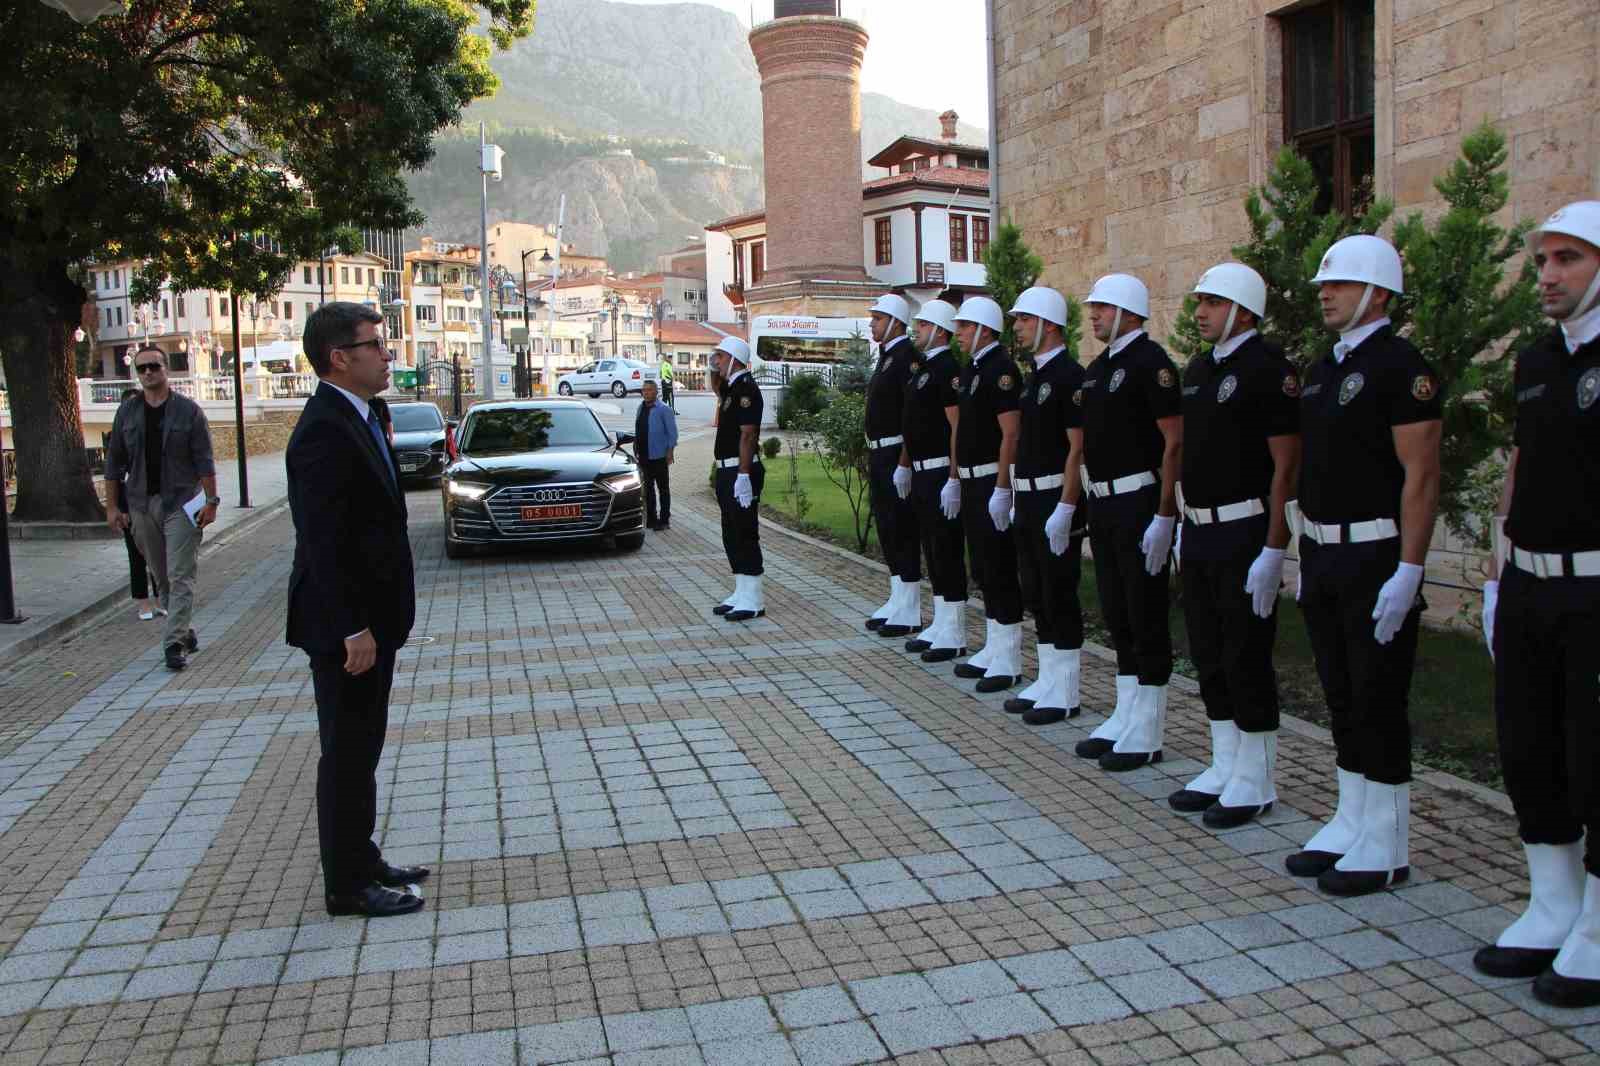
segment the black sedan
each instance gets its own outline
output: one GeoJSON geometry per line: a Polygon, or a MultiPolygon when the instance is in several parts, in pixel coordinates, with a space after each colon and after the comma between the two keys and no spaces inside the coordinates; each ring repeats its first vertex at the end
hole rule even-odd
{"type": "Polygon", "coordinates": [[[438,481],[447,465],[446,449],[447,423],[437,406],[430,402],[410,402],[390,401],[389,406],[393,432],[392,445],[402,478],[407,481],[418,480],[438,481]]]}
{"type": "Polygon", "coordinates": [[[441,486],[446,524],[446,554],[458,559],[476,547],[611,537],[624,552],[638,549],[645,539],[641,480],[633,457],[620,448],[634,439],[628,434],[611,437],[591,410],[580,401],[551,399],[498,402],[475,405],[464,417],[441,486]]]}

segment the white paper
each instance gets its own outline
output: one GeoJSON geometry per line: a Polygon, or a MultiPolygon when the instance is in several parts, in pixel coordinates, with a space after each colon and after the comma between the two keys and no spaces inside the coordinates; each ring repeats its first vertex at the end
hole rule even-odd
{"type": "Polygon", "coordinates": [[[183,504],[183,509],[189,521],[198,528],[197,516],[205,508],[207,499],[204,487],[197,492],[195,496],[183,504]]]}

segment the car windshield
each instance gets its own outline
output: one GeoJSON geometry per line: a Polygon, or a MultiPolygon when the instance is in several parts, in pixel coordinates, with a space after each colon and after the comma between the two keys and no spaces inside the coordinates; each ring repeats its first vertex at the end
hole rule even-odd
{"type": "Polygon", "coordinates": [[[527,452],[550,448],[585,448],[600,447],[609,443],[609,438],[595,417],[585,406],[566,407],[506,408],[469,413],[459,449],[466,454],[503,454],[527,452]]]}
{"type": "Polygon", "coordinates": [[[443,420],[438,410],[429,403],[419,405],[391,405],[391,412],[393,427],[396,432],[417,432],[443,428],[443,420]]]}

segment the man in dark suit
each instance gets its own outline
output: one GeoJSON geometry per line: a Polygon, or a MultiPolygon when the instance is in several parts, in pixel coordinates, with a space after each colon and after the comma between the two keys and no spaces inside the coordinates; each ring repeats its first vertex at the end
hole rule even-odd
{"type": "Polygon", "coordinates": [[[287,448],[288,494],[297,535],[289,595],[288,643],[307,652],[313,674],[321,744],[317,788],[319,838],[328,913],[379,917],[414,912],[423,900],[405,888],[428,876],[427,868],[389,866],[373,840],[377,814],[375,772],[383,747],[396,652],[408,636],[415,618],[415,590],[405,502],[386,435],[371,401],[388,386],[390,356],[380,331],[382,316],[364,305],[336,301],[322,306],[307,321],[302,345],[321,383],[306,405],[287,448]]]}

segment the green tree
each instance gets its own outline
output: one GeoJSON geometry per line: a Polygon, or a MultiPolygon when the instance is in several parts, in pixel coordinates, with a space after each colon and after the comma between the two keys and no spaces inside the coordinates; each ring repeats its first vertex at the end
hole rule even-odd
{"type": "MultiPolygon", "coordinates": [[[[1020,227],[1007,218],[1000,225],[982,255],[986,273],[986,283],[990,293],[1005,312],[1010,309],[1021,292],[1035,284],[1043,270],[1043,260],[1029,248],[1023,239],[1020,227]]],[[[1000,342],[1015,358],[1019,355],[1011,322],[1007,316],[1000,342]]]]}
{"type": "Polygon", "coordinates": [[[20,519],[91,520],[102,514],[85,459],[74,377],[73,339],[87,295],[74,270],[83,262],[112,257],[142,261],[135,292],[146,296],[168,278],[177,289],[212,288],[254,294],[275,292],[299,258],[313,258],[334,242],[353,249],[353,227],[389,228],[420,224],[400,174],[428,162],[434,133],[456,122],[469,101],[495,91],[488,54],[531,32],[536,0],[130,0],[125,12],[84,27],[41,2],[12,3],[0,8],[0,36],[12,43],[0,79],[0,122],[9,140],[0,169],[0,343],[16,432],[20,519]]]}
{"type": "Polygon", "coordinates": [[[868,465],[869,452],[862,430],[865,413],[865,397],[860,392],[836,393],[823,410],[800,420],[800,428],[807,434],[809,445],[817,456],[824,476],[841,492],[851,510],[858,551],[865,553],[874,519],[868,501],[869,478],[868,465]]]}
{"type": "Polygon", "coordinates": [[[834,392],[864,396],[874,368],[870,343],[866,337],[857,331],[846,342],[843,354],[833,367],[832,386],[834,392]]]}
{"type": "Polygon", "coordinates": [[[1537,292],[1535,267],[1529,258],[1508,282],[1506,265],[1523,251],[1524,237],[1534,224],[1526,219],[1504,228],[1494,218],[1510,201],[1506,138],[1487,122],[1463,139],[1460,158],[1434,184],[1448,209],[1431,224],[1417,211],[1395,225],[1394,240],[1406,267],[1406,294],[1390,312],[1397,329],[1403,329],[1439,375],[1445,388],[1440,512],[1451,532],[1487,547],[1488,520],[1498,496],[1514,412],[1512,378],[1515,351],[1531,341],[1544,327],[1537,292]]]}
{"type": "Polygon", "coordinates": [[[1181,309],[1168,336],[1166,347],[1168,351],[1181,366],[1206,349],[1207,345],[1200,335],[1194,315],[1198,305],[1198,299],[1192,292],[1185,295],[1181,309]]]}

